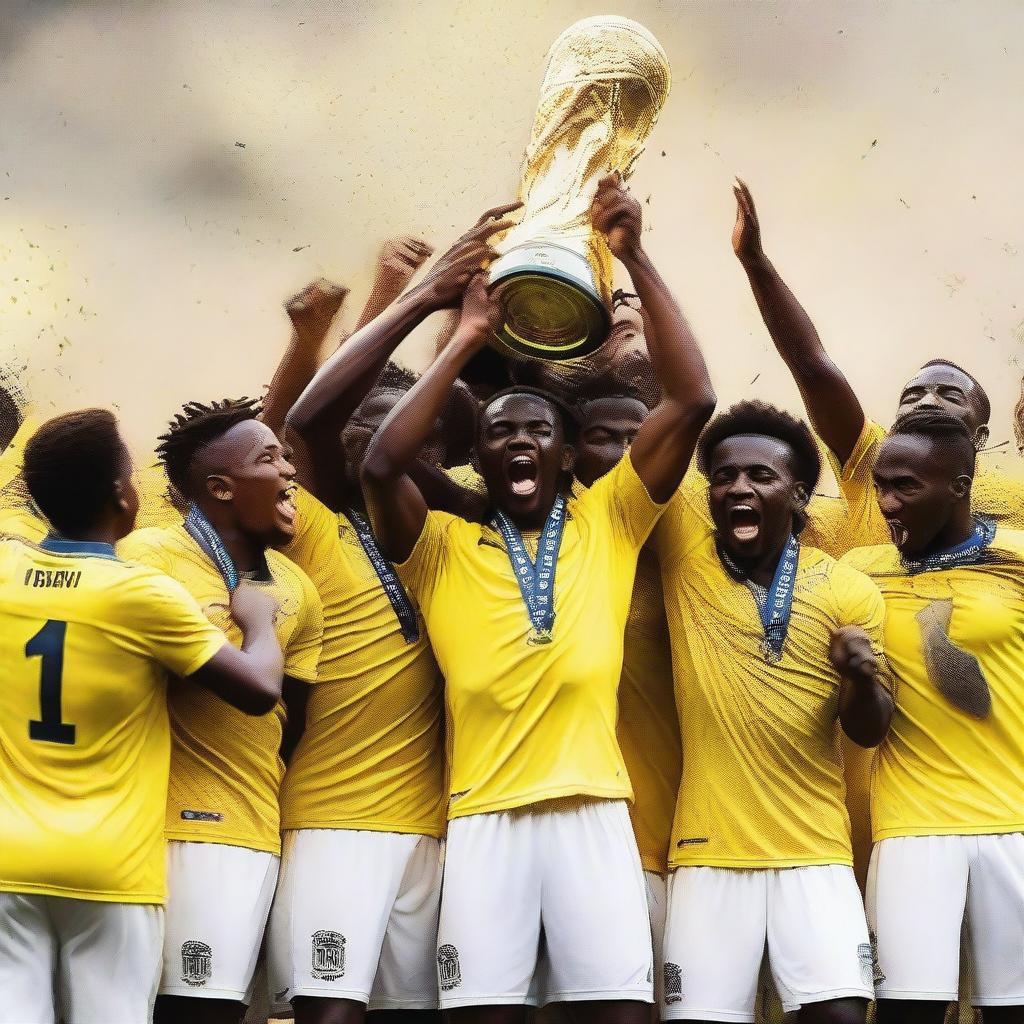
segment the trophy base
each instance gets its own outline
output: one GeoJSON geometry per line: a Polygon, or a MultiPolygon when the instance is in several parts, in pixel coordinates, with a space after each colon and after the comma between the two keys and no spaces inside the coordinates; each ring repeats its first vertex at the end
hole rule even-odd
{"type": "Polygon", "coordinates": [[[610,315],[593,282],[593,273],[586,258],[568,249],[551,245],[533,245],[515,248],[491,267],[491,285],[497,296],[503,313],[503,323],[495,335],[498,346],[516,355],[558,361],[573,359],[588,355],[600,348],[607,339],[611,324],[610,315]]]}

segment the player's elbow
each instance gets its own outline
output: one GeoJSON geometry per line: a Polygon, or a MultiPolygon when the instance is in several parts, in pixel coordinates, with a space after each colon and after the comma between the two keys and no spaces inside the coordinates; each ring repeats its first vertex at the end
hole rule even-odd
{"type": "Polygon", "coordinates": [[[245,685],[241,687],[231,702],[237,709],[250,716],[258,717],[268,713],[275,708],[281,697],[281,678],[262,674],[254,674],[245,681],[245,685]]]}
{"type": "Polygon", "coordinates": [[[369,446],[360,469],[360,480],[364,487],[371,489],[378,489],[385,486],[399,475],[395,470],[394,462],[374,439],[369,446]]]}

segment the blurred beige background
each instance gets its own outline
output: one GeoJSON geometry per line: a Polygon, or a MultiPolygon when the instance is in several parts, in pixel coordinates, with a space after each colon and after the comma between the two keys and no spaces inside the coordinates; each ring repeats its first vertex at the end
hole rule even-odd
{"type": "MultiPolygon", "coordinates": [[[[853,380],[869,413],[888,423],[900,384],[922,361],[940,354],[964,363],[984,382],[993,400],[993,444],[1008,441],[1024,360],[1024,222],[1017,181],[1024,158],[1019,102],[1024,90],[1024,6],[1016,2],[624,3],[618,6],[544,0],[370,4],[305,0],[181,0],[177,2],[2,2],[0,47],[0,360],[19,367],[42,410],[86,403],[116,403],[137,446],[147,448],[175,405],[186,399],[256,393],[268,381],[289,332],[280,303],[312,277],[323,273],[353,286],[349,319],[359,311],[378,243],[389,234],[413,231],[442,248],[487,206],[513,197],[549,44],[573,20],[597,12],[637,18],[658,36],[673,63],[674,88],[634,179],[633,190],[645,199],[650,249],[682,301],[705,346],[722,405],[749,394],[798,407],[797,394],[771,345],[730,247],[733,173],[745,176],[759,205],[767,250],[812,314],[828,347],[853,380]]],[[[421,332],[402,355],[422,366],[426,339],[421,332]]]]}

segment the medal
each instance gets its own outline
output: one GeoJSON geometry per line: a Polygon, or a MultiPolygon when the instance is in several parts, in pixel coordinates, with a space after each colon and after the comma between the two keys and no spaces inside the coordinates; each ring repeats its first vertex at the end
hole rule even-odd
{"type": "Polygon", "coordinates": [[[190,505],[182,526],[214,564],[222,577],[229,594],[233,593],[239,584],[239,574],[230,555],[216,531],[203,512],[194,503],[190,505]]]}
{"type": "Polygon", "coordinates": [[[978,563],[995,536],[996,526],[994,520],[981,516],[974,516],[975,527],[970,537],[954,547],[931,554],[920,560],[900,557],[902,562],[908,573],[915,575],[923,572],[943,570],[978,563]]]}
{"type": "Polygon", "coordinates": [[[559,493],[546,520],[539,540],[536,562],[531,561],[519,530],[501,510],[497,511],[491,525],[501,534],[532,626],[526,638],[527,645],[532,647],[545,646],[553,642],[555,572],[565,519],[566,499],[559,493]]]}

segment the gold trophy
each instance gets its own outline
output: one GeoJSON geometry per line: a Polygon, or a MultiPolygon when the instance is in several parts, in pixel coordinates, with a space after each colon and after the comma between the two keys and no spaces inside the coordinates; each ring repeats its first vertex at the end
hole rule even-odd
{"type": "Polygon", "coordinates": [[[495,247],[500,256],[490,267],[490,278],[505,318],[496,338],[497,346],[511,354],[559,361],[588,355],[605,343],[610,327],[612,259],[605,240],[591,225],[590,210],[600,177],[618,169],[626,179],[631,173],[671,88],[668,57],[652,34],[636,22],[617,16],[596,16],[579,21],[563,32],[550,49],[538,110],[526,156],[526,170],[517,196],[524,204],[521,220],[495,247]]]}

